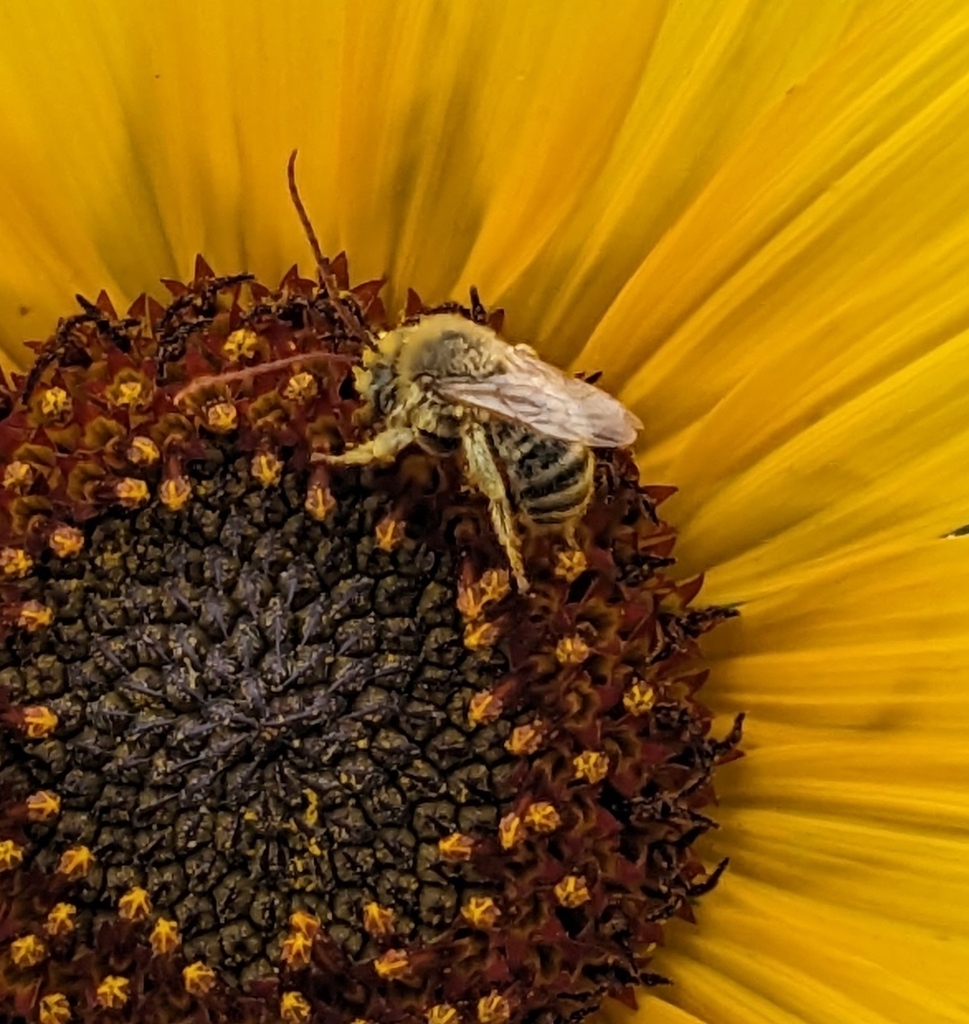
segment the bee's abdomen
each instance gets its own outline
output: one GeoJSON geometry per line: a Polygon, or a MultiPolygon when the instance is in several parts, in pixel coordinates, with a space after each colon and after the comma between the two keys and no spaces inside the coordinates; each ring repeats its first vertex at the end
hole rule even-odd
{"type": "Polygon", "coordinates": [[[519,508],[537,523],[555,523],[571,518],[582,511],[592,492],[594,472],[594,458],[591,451],[583,445],[553,440],[504,424],[495,441],[507,469],[511,488],[519,508]]]}

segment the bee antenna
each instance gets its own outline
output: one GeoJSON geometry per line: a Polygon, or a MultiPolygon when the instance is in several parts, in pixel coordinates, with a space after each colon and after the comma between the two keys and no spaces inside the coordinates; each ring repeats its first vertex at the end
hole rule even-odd
{"type": "Polygon", "coordinates": [[[305,207],[300,196],[296,180],[295,167],[298,151],[294,149],[289,158],[287,171],[290,195],[321,275],[329,276],[329,265],[323,254],[313,227],[305,207]]]}

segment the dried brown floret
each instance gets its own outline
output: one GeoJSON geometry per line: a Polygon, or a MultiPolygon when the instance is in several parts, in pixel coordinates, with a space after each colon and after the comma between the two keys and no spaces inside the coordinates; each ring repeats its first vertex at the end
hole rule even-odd
{"type": "MultiPolygon", "coordinates": [[[[344,258],[320,258],[319,283],[290,272],[276,290],[243,275],[219,279],[201,259],[189,285],[171,281],[168,307],[142,297],[120,318],[104,294],[61,323],[0,420],[0,581],[4,589],[0,672],[0,896],[8,942],[0,952],[0,1019],[168,1024],[195,1019],[221,1024],[541,1024],[582,1019],[604,1000],[657,980],[646,969],[666,918],[689,915],[692,901],[715,884],[724,865],[706,869],[691,846],[708,828],[714,768],[736,756],[740,725],[716,741],[701,703],[697,639],[726,613],[692,608],[700,583],[667,580],[674,536],[655,511],[669,489],[641,487],[633,460],[621,450],[598,457],[596,491],[572,548],[554,535],[527,532],[522,539],[532,591],[514,591],[482,499],[467,492],[457,460],[408,450],[394,466],[332,473],[318,456],[360,438],[356,389],[372,334],[386,326],[377,281],[351,288],[344,258]]],[[[501,317],[473,300],[441,308],[499,328],[501,317]]],[[[411,293],[406,319],[431,312],[411,293]]]]}

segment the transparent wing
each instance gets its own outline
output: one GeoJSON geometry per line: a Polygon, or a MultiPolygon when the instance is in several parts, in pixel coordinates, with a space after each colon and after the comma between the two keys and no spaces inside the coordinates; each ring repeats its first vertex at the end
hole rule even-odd
{"type": "Polygon", "coordinates": [[[433,389],[446,400],[486,410],[560,441],[581,443],[593,447],[617,447],[632,444],[643,423],[616,399],[593,385],[568,375],[541,360],[529,350],[508,346],[505,371],[477,379],[439,378],[433,382],[433,389]]]}

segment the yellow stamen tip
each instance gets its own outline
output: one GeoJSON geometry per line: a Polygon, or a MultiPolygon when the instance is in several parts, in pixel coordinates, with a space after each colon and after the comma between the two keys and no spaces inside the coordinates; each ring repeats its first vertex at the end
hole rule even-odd
{"type": "Polygon", "coordinates": [[[117,1010],[123,1008],[129,998],[129,991],[130,983],[128,979],[118,976],[107,976],[96,989],[97,1004],[105,1009],[117,1010]]]}
{"type": "Polygon", "coordinates": [[[13,941],[10,948],[10,955],[13,962],[19,968],[29,968],[35,966],[44,960],[48,953],[46,944],[35,935],[27,935],[13,941]]]}
{"type": "Polygon", "coordinates": [[[374,968],[379,977],[386,980],[394,980],[406,974],[410,968],[410,961],[405,951],[392,949],[387,951],[374,961],[374,968]]]}
{"type": "Polygon", "coordinates": [[[38,1016],[39,1024],[67,1024],[71,1019],[71,1010],[67,996],[62,993],[51,993],[44,996],[40,1001],[38,1009],[38,1016]]]}
{"type": "Polygon", "coordinates": [[[215,985],[216,975],[212,968],[200,961],[196,961],[183,968],[182,973],[183,982],[185,989],[190,995],[199,996],[207,995],[215,985]]]}
{"type": "Polygon", "coordinates": [[[507,1024],[511,1016],[511,1006],[508,1000],[497,993],[493,992],[487,996],[480,999],[477,1005],[477,1017],[480,1024],[507,1024]]]}
{"type": "Polygon", "coordinates": [[[69,849],[63,853],[58,863],[57,872],[73,880],[78,880],[86,876],[93,866],[95,861],[94,855],[88,847],[81,845],[69,849]]]}
{"type": "Polygon", "coordinates": [[[153,951],[154,955],[163,955],[173,953],[178,947],[181,941],[177,921],[160,917],[156,922],[149,937],[149,941],[153,951]]]}
{"type": "Polygon", "coordinates": [[[574,875],[569,875],[556,884],[553,891],[557,900],[561,906],[571,909],[577,908],[590,900],[591,896],[585,880],[582,876],[574,875]]]}
{"type": "Polygon", "coordinates": [[[149,499],[150,495],[148,484],[142,480],[130,477],[119,480],[115,486],[115,493],[118,500],[124,507],[134,508],[143,504],[149,499]]]}
{"type": "Polygon", "coordinates": [[[283,993],[280,999],[280,1016],[284,1024],[305,1024],[309,1021],[311,1013],[311,1005],[301,993],[293,991],[288,991],[283,993]]]}
{"type": "Polygon", "coordinates": [[[383,937],[393,933],[395,914],[391,908],[383,907],[372,901],[365,904],[363,911],[363,926],[369,935],[383,937]]]}
{"type": "Polygon", "coordinates": [[[76,924],[77,907],[72,904],[62,902],[55,905],[50,911],[47,916],[44,927],[45,932],[51,937],[69,934],[74,931],[76,924]]]}
{"type": "Polygon", "coordinates": [[[470,860],[474,849],[474,841],[472,837],[459,833],[454,833],[439,840],[438,846],[440,855],[445,861],[458,862],[470,860]]]}
{"type": "Polygon", "coordinates": [[[27,819],[33,822],[39,822],[51,820],[60,814],[61,806],[61,800],[59,796],[48,791],[40,791],[29,796],[26,801],[27,819]]]}
{"type": "Polygon", "coordinates": [[[623,698],[623,705],[632,715],[644,715],[649,712],[655,702],[655,692],[649,684],[639,679],[625,691],[623,698]]]}
{"type": "Polygon", "coordinates": [[[152,908],[150,897],[147,891],[140,887],[133,887],[123,894],[119,901],[119,916],[123,919],[137,922],[145,919],[150,915],[152,908]]]}

